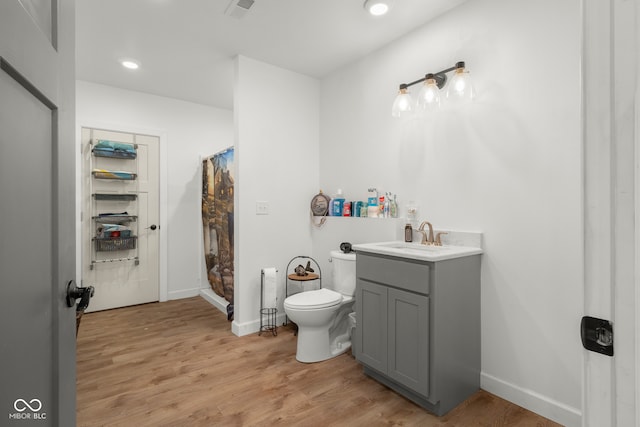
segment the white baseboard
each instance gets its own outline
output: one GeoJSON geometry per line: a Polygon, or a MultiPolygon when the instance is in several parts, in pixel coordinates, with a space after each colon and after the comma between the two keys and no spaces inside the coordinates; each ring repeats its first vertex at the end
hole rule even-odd
{"type": "Polygon", "coordinates": [[[199,295],[206,300],[212,305],[226,315],[227,315],[227,305],[230,303],[215,293],[211,288],[206,288],[204,289],[199,289],[199,295]]]}
{"type": "MultiPolygon", "coordinates": [[[[259,332],[260,328],[260,318],[246,322],[240,323],[234,319],[231,326],[232,333],[238,336],[243,336],[259,332]]],[[[218,295],[210,288],[203,289],[200,289],[200,296],[226,315],[228,302],[223,298],[218,295]]],[[[285,320],[285,313],[279,313],[276,318],[276,324],[279,326],[283,324],[285,320]]]]}
{"type": "Polygon", "coordinates": [[[189,289],[176,291],[172,291],[168,292],[168,300],[174,300],[195,297],[193,296],[198,296],[200,292],[200,288],[193,288],[189,289]]]}
{"type": "Polygon", "coordinates": [[[580,427],[582,424],[582,414],[580,410],[567,405],[535,392],[531,390],[525,389],[492,376],[483,372],[481,375],[481,388],[489,392],[524,408],[547,418],[568,427],[580,427]]]}
{"type": "MultiPolygon", "coordinates": [[[[232,323],[232,331],[235,335],[240,336],[248,335],[254,333],[260,332],[260,319],[255,319],[248,322],[239,323],[235,319],[232,323]]],[[[276,317],[276,325],[279,327],[283,325],[286,319],[285,313],[278,313],[276,317]]]]}

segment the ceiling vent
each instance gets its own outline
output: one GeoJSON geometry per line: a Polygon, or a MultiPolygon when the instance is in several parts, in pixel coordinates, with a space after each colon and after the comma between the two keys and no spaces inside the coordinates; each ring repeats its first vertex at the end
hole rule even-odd
{"type": "Polygon", "coordinates": [[[234,18],[239,19],[243,18],[252,6],[254,4],[254,0],[231,0],[225,11],[225,15],[230,16],[234,18]]]}

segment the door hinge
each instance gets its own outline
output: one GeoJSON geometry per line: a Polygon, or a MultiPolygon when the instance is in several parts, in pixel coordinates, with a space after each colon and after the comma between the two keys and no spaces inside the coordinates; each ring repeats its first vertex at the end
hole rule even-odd
{"type": "Polygon", "coordinates": [[[588,316],[584,316],[581,321],[581,337],[582,343],[585,349],[609,356],[613,356],[614,352],[614,341],[613,326],[611,321],[596,318],[588,316]]]}

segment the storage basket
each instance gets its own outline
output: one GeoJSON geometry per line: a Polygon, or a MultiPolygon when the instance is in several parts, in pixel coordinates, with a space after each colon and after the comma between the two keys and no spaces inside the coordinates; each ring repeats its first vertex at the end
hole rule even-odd
{"type": "Polygon", "coordinates": [[[95,238],[96,246],[96,251],[109,251],[128,250],[136,248],[136,244],[137,236],[133,236],[129,237],[107,238],[95,238]]]}

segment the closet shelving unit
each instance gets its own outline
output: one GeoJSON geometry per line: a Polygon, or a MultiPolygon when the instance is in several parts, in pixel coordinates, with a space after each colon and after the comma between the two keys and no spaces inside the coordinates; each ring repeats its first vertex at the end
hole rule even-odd
{"type": "Polygon", "coordinates": [[[117,151],[106,153],[100,150],[95,150],[96,140],[90,140],[89,171],[91,175],[89,181],[89,191],[92,199],[90,204],[92,227],[95,232],[92,238],[90,270],[100,263],[133,261],[135,265],[139,265],[139,249],[137,244],[138,234],[138,197],[139,191],[137,145],[132,144],[136,152],[132,157],[130,153],[122,153],[117,151]],[[99,230],[103,224],[127,226],[128,230],[120,231],[118,236],[112,237],[101,236],[99,230]]]}

